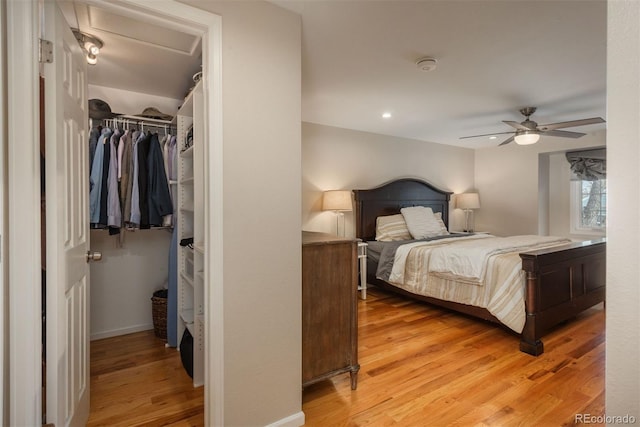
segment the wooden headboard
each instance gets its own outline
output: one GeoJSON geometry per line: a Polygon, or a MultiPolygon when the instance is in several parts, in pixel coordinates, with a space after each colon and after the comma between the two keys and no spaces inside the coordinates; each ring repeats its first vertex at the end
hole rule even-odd
{"type": "Polygon", "coordinates": [[[449,203],[452,192],[441,191],[425,181],[409,178],[404,178],[388,182],[376,188],[365,190],[354,190],[356,214],[356,237],[366,240],[375,240],[376,218],[380,216],[389,215],[400,213],[400,209],[404,207],[417,206],[430,207],[434,212],[441,212],[443,220],[448,229],[449,203]]]}

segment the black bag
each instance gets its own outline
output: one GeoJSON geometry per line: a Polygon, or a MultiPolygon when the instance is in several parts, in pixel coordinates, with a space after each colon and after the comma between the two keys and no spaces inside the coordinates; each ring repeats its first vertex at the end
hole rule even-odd
{"type": "Polygon", "coordinates": [[[188,329],[185,329],[179,346],[181,359],[183,366],[190,377],[193,378],[193,338],[188,329]]]}

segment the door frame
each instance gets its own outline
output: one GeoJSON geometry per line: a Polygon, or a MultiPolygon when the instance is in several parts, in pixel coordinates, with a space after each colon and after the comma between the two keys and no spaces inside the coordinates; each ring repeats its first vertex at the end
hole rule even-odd
{"type": "MultiPolygon", "coordinates": [[[[7,136],[5,149],[7,154],[6,216],[8,249],[2,255],[7,257],[8,289],[8,349],[5,344],[9,366],[8,406],[3,412],[11,425],[37,425],[41,423],[42,399],[41,353],[42,349],[40,271],[40,211],[39,123],[39,75],[38,52],[40,2],[53,0],[11,1],[7,1],[7,136]]],[[[87,0],[92,5],[202,37],[205,117],[205,193],[205,295],[205,425],[224,425],[223,257],[222,108],[222,16],[170,0],[87,0]]],[[[56,209],[55,201],[48,201],[48,208],[56,209]]]]}

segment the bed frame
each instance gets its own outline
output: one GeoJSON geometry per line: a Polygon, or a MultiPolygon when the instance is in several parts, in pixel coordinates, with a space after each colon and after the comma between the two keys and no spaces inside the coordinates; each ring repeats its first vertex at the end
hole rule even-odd
{"type": "MultiPolygon", "coordinates": [[[[605,295],[606,239],[574,243],[548,249],[521,253],[523,269],[526,273],[526,285],[525,299],[526,321],[521,337],[520,351],[536,356],[542,354],[544,349],[541,337],[555,326],[575,316],[584,310],[603,301],[605,295]]],[[[366,241],[375,239],[375,225],[377,216],[396,214],[404,207],[417,206],[429,207],[435,212],[442,212],[442,218],[448,228],[449,204],[452,193],[440,190],[426,182],[417,179],[403,178],[386,183],[376,188],[365,190],[354,190],[356,211],[356,237],[366,241]]],[[[367,279],[368,283],[420,300],[490,321],[501,323],[486,309],[413,294],[375,278],[376,266],[369,260],[367,279]]]]}

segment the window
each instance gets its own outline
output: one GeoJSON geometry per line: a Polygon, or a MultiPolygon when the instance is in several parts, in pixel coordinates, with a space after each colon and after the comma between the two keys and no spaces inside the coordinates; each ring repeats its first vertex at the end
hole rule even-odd
{"type": "Polygon", "coordinates": [[[587,234],[604,235],[606,230],[607,206],[607,179],[600,179],[598,180],[574,180],[571,184],[571,234],[587,234]]]}

